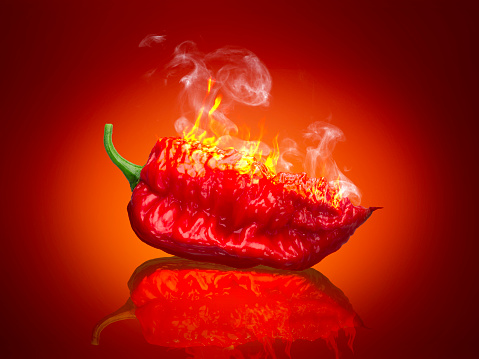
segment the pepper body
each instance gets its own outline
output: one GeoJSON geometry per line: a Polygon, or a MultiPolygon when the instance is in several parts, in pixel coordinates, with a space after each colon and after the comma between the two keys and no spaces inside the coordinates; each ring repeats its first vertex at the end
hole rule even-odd
{"type": "Polygon", "coordinates": [[[141,171],[139,182],[134,188],[128,208],[128,213],[133,230],[142,241],[165,252],[185,258],[222,264],[240,268],[255,266],[261,264],[280,269],[301,270],[315,265],[325,257],[339,249],[376,208],[366,208],[353,205],[348,198],[339,198],[337,189],[323,178],[309,178],[304,174],[281,173],[273,176],[262,163],[245,159],[243,154],[233,149],[223,150],[178,138],[160,138],[151,152],[148,161],[141,171]]]}

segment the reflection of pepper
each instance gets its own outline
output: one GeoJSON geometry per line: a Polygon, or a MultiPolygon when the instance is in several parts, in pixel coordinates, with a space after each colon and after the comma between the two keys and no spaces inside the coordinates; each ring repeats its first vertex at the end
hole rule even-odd
{"type": "Polygon", "coordinates": [[[177,138],[161,138],[154,147],[146,164],[143,168],[124,160],[115,150],[111,141],[112,125],[106,125],[104,141],[106,150],[115,164],[126,174],[133,192],[127,209],[133,230],[141,240],[168,253],[191,259],[201,260],[238,267],[249,267],[261,264],[277,268],[300,270],[310,267],[341,247],[361,224],[369,217],[375,208],[366,208],[352,205],[348,198],[338,198],[338,191],[323,178],[311,179],[304,174],[293,174],[281,173],[273,177],[260,162],[249,163],[248,171],[238,171],[238,165],[244,163],[243,155],[234,149],[224,150],[177,138]]]}
{"type": "Polygon", "coordinates": [[[262,266],[251,269],[235,269],[217,264],[201,263],[180,258],[171,257],[151,260],[137,268],[129,281],[130,298],[123,308],[102,320],[94,330],[93,343],[98,345],[100,332],[109,324],[118,320],[136,317],[139,321],[145,338],[149,343],[162,346],[180,348],[202,346],[230,347],[256,341],[266,344],[276,337],[290,343],[299,339],[311,341],[323,339],[335,349],[338,333],[343,330],[349,338],[350,347],[357,327],[362,323],[345,295],[324,276],[312,268],[302,271],[291,271],[277,270],[262,266]]]}

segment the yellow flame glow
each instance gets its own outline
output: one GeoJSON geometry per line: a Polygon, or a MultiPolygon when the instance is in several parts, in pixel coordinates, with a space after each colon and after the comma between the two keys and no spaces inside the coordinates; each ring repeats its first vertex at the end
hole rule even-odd
{"type": "Polygon", "coordinates": [[[338,208],[339,205],[342,198],[342,194],[340,186],[340,176],[338,175],[337,179],[333,181],[332,190],[333,188],[333,195],[331,201],[332,206],[336,208],[338,208]]]}
{"type": "MultiPolygon", "coordinates": [[[[220,167],[231,168],[242,174],[248,174],[252,176],[256,173],[261,173],[267,177],[272,179],[277,175],[276,168],[280,155],[277,134],[273,140],[273,148],[265,155],[260,147],[263,134],[263,126],[261,128],[259,139],[254,141],[250,141],[250,131],[246,129],[243,139],[243,144],[241,148],[234,148],[237,151],[242,154],[241,158],[234,163],[226,164],[220,164],[220,167]]],[[[200,127],[200,123],[205,113],[206,103],[213,87],[215,83],[214,79],[209,78],[208,82],[207,91],[193,126],[189,132],[183,132],[184,139],[191,145],[201,143],[201,151],[210,154],[215,160],[220,161],[225,158],[227,149],[228,150],[234,147],[218,149],[219,138],[224,134],[221,123],[214,119],[214,114],[221,104],[222,98],[221,94],[215,97],[214,104],[207,112],[207,117],[209,128],[215,135],[206,138],[207,132],[200,127]]],[[[333,207],[338,208],[342,198],[339,174],[338,178],[329,182],[324,178],[312,178],[307,180],[308,185],[296,189],[302,195],[306,197],[312,197],[317,200],[328,201],[333,207]],[[329,197],[325,196],[329,191],[329,197]],[[325,187],[329,188],[327,191],[325,187]]]]}
{"type": "MultiPolygon", "coordinates": [[[[273,149],[265,156],[260,148],[262,134],[261,130],[260,138],[256,141],[246,141],[244,145],[240,148],[234,148],[244,156],[234,166],[235,170],[242,174],[255,173],[259,162],[266,168],[266,174],[272,178],[276,173],[276,167],[279,157],[279,150],[277,136],[273,139],[273,149]]],[[[193,126],[189,132],[183,132],[183,138],[189,142],[199,142],[204,146],[206,151],[213,154],[215,153],[215,147],[219,144],[218,134],[215,133],[216,136],[206,137],[206,132],[200,128],[200,123],[205,111],[206,102],[216,81],[211,78],[208,81],[206,94],[193,126]]],[[[209,123],[214,123],[215,120],[213,116],[220,105],[222,100],[221,94],[215,98],[213,105],[207,114],[209,123]]],[[[247,134],[249,140],[249,131],[247,134]]]]}

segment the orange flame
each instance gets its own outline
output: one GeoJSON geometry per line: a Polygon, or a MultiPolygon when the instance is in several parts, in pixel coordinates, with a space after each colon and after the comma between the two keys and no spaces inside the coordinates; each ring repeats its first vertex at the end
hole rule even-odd
{"type": "Polygon", "coordinates": [[[340,183],[340,176],[338,175],[337,179],[334,181],[330,181],[333,182],[332,186],[333,197],[332,195],[331,203],[333,207],[338,208],[340,202],[342,198],[342,193],[340,183]]]}
{"type": "Polygon", "coordinates": [[[214,111],[218,108],[221,102],[222,97],[220,94],[219,96],[215,98],[215,101],[213,106],[210,110],[208,114],[210,116],[212,115],[214,111]]]}
{"type": "MultiPolygon", "coordinates": [[[[263,134],[263,129],[261,126],[261,132],[258,140],[252,141],[249,140],[250,134],[248,129],[244,132],[242,145],[235,148],[233,147],[224,148],[221,150],[217,147],[224,132],[224,128],[222,124],[214,118],[215,111],[220,107],[223,95],[219,94],[215,97],[214,103],[207,112],[208,127],[213,132],[213,136],[207,137],[207,131],[200,127],[200,123],[204,115],[207,102],[215,83],[215,79],[209,78],[207,86],[207,92],[203,100],[194,124],[192,128],[188,132],[184,131],[183,134],[184,139],[191,144],[200,143],[203,151],[208,153],[218,160],[224,157],[224,150],[231,149],[235,149],[243,155],[232,167],[241,174],[249,174],[252,176],[259,171],[269,178],[274,178],[277,173],[276,168],[280,155],[278,140],[278,134],[273,138],[273,148],[267,154],[263,153],[263,149],[260,147],[263,134]]],[[[340,176],[335,180],[329,181],[323,178],[318,179],[310,178],[307,193],[302,193],[303,196],[310,197],[320,200],[329,202],[333,207],[338,208],[341,202],[342,196],[340,176]],[[329,187],[327,191],[325,187],[329,187]]]]}
{"type": "MultiPolygon", "coordinates": [[[[222,132],[218,123],[214,118],[214,114],[221,104],[222,98],[221,93],[215,98],[214,103],[207,113],[209,126],[215,136],[206,137],[207,132],[199,126],[204,114],[207,100],[215,83],[214,79],[211,78],[208,80],[207,91],[193,126],[189,132],[183,132],[183,138],[189,142],[200,142],[204,150],[215,155],[219,156],[219,153],[215,149],[219,142],[222,132]]],[[[245,141],[241,148],[234,148],[244,155],[235,165],[235,169],[241,174],[254,173],[258,162],[262,163],[266,169],[266,173],[269,177],[273,177],[276,173],[276,167],[279,157],[279,148],[276,135],[273,141],[273,148],[266,156],[260,148],[262,132],[259,139],[255,141],[245,141]]],[[[249,140],[249,132],[247,136],[249,140]]]]}

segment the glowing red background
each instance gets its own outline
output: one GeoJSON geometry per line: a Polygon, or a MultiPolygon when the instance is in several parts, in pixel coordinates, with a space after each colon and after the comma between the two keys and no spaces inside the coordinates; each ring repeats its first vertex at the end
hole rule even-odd
{"type": "Polygon", "coordinates": [[[357,333],[354,358],[476,358],[479,354],[477,348],[478,297],[477,278],[474,185],[477,145],[471,124],[477,120],[478,76],[473,6],[412,2],[327,5],[297,1],[292,5],[259,6],[257,2],[239,5],[193,3],[178,5],[167,2],[122,5],[117,2],[21,2],[5,5],[8,20],[4,21],[4,93],[2,97],[2,215],[4,328],[8,331],[0,356],[10,358],[45,357],[159,357],[156,348],[146,345],[136,323],[121,323],[106,330],[100,348],[89,345],[90,332],[97,320],[121,305],[129,295],[125,283],[134,269],[144,261],[162,254],[139,241],[129,227],[126,209],[130,191],[127,182],[103,152],[102,137],[104,123],[114,123],[114,142],[120,153],[133,162],[143,165],[157,136],[174,135],[173,122],[178,116],[177,85],[164,86],[159,75],[149,80],[142,76],[150,69],[164,65],[179,42],[192,39],[206,52],[228,44],[249,48],[263,60],[273,75],[272,103],[268,110],[239,110],[235,118],[253,128],[264,119],[267,141],[278,132],[297,137],[309,123],[328,117],[346,133],[347,141],[338,145],[334,156],[340,166],[353,169],[348,174],[363,192],[363,205],[386,207],[372,216],[342,249],[315,267],[343,290],[370,329],[357,333]],[[167,34],[168,41],[162,49],[139,49],[137,45],[149,33],[167,34]]]}

